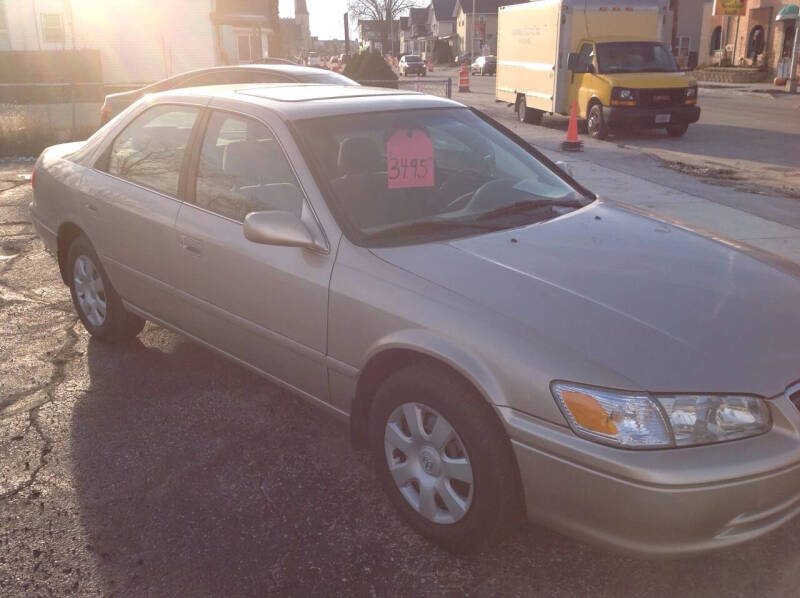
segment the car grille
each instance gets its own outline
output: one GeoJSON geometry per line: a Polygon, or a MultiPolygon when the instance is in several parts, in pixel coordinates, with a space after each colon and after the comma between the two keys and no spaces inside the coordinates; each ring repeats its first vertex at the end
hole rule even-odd
{"type": "Polygon", "coordinates": [[[685,98],[685,88],[675,88],[673,89],[645,89],[639,90],[639,102],[641,107],[668,107],[682,105],[685,98]]]}

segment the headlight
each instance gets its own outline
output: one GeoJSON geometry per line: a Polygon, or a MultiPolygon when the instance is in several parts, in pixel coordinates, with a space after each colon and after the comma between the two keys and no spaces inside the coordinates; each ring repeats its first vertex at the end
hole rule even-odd
{"type": "Polygon", "coordinates": [[[690,87],[686,88],[686,98],[696,98],[698,89],[697,87],[690,87]]]}
{"type": "Polygon", "coordinates": [[[757,397],[721,395],[693,395],[653,396],[646,393],[631,393],[587,387],[557,381],[552,386],[553,395],[571,427],[578,435],[591,440],[627,448],[657,448],[694,446],[756,436],[769,430],[771,426],[770,412],[765,402],[757,397]]]}
{"type": "Polygon", "coordinates": [[[633,94],[632,90],[628,89],[621,89],[619,92],[619,99],[626,100],[634,99],[633,98],[633,94]]]}

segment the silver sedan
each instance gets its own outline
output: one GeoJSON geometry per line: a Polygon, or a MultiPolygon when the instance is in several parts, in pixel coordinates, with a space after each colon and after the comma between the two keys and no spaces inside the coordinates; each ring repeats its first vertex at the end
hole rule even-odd
{"type": "Polygon", "coordinates": [[[147,319],[166,326],[282,385],[350,423],[354,443],[370,448],[387,496],[414,529],[455,550],[475,549],[503,536],[523,517],[617,548],[649,554],[684,554],[736,544],[772,530],[800,512],[800,281],[797,270],[764,254],[596,197],[528,144],[488,118],[455,102],[392,90],[314,85],[275,85],[186,89],[145,97],[85,142],[50,147],[36,162],[31,217],[45,245],[55,255],[84,326],[95,338],[114,342],[138,335],[147,319]]]}

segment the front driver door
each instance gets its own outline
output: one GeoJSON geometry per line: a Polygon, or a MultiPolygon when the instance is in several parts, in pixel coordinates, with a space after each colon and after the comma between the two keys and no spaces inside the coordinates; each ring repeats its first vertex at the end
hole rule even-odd
{"type": "Polygon", "coordinates": [[[569,102],[567,108],[567,114],[571,111],[573,102],[577,102],[578,112],[578,116],[582,118],[586,118],[586,112],[591,93],[590,89],[595,75],[589,71],[593,69],[596,71],[595,54],[595,47],[593,43],[582,43],[579,53],[577,67],[574,72],[570,73],[570,82],[568,94],[569,102]]]}
{"type": "Polygon", "coordinates": [[[234,113],[213,110],[208,118],[197,161],[191,171],[197,178],[189,181],[188,202],[180,208],[177,225],[180,258],[176,286],[186,305],[180,325],[184,330],[263,372],[323,401],[328,401],[326,361],[328,287],[334,259],[330,253],[315,252],[307,249],[256,244],[244,238],[242,223],[247,213],[266,210],[290,211],[301,217],[311,231],[323,235],[281,146],[271,130],[262,122],[234,113]]]}

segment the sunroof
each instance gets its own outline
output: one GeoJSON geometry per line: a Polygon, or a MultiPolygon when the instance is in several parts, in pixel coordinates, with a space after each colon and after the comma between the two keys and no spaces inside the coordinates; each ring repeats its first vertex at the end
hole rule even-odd
{"type": "Polygon", "coordinates": [[[365,97],[385,95],[402,95],[409,92],[401,92],[395,89],[354,86],[322,85],[316,84],[273,85],[239,90],[237,93],[272,100],[286,102],[298,102],[316,100],[361,97],[365,97]]]}

